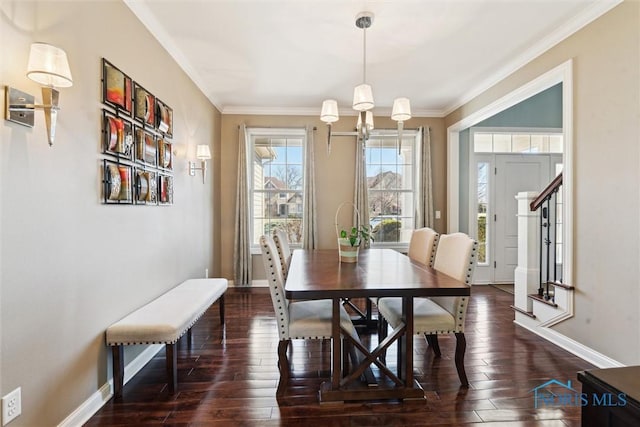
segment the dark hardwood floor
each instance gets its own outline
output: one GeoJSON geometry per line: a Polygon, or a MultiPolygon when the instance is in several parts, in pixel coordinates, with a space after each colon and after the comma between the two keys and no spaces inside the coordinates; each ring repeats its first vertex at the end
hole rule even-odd
{"type": "MultiPolygon", "coordinates": [[[[425,391],[426,402],[374,402],[319,405],[317,395],[320,384],[329,378],[330,346],[317,341],[294,341],[291,354],[293,377],[287,387],[285,398],[278,402],[275,395],[278,382],[277,353],[278,338],[272,305],[267,288],[242,289],[230,288],[226,295],[226,325],[221,327],[216,303],[193,328],[193,339],[189,348],[185,337],[179,342],[178,365],[178,392],[172,396],[167,391],[163,350],[125,386],[122,400],[109,402],[88,421],[87,426],[127,426],[150,425],[183,426],[349,426],[470,425],[481,422],[483,426],[580,426],[580,407],[535,407],[533,389],[553,378],[564,383],[569,379],[578,393],[581,386],[576,377],[577,371],[594,368],[590,364],[551,344],[513,323],[513,295],[490,286],[474,286],[466,326],[467,349],[465,363],[470,385],[468,389],[461,388],[453,359],[455,338],[442,336],[439,341],[443,356],[437,360],[420,337],[415,340],[415,375],[425,391]]],[[[395,359],[395,347],[386,356],[390,366],[395,359]]],[[[370,344],[376,344],[376,336],[370,336],[370,344]]]]}

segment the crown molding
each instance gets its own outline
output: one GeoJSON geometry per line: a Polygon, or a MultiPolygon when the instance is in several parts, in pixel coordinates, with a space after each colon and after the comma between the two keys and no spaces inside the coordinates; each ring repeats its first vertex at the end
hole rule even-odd
{"type": "MultiPolygon", "coordinates": [[[[321,107],[266,107],[244,106],[228,106],[219,111],[224,115],[263,115],[286,116],[314,116],[319,117],[321,111],[321,107]]],[[[431,110],[417,109],[412,112],[412,117],[441,118],[445,116],[444,110],[431,110]]],[[[349,108],[339,109],[339,115],[347,117],[356,117],[358,112],[349,108]]],[[[375,117],[382,116],[391,116],[391,108],[385,108],[375,109],[373,111],[375,117]]]]}
{"type": "Polygon", "coordinates": [[[530,48],[524,51],[519,55],[507,64],[499,71],[468,92],[449,107],[444,110],[445,117],[472,100],[530,62],[575,33],[616,6],[623,2],[623,0],[604,0],[595,2],[591,6],[575,16],[563,25],[559,27],[530,48]]]}

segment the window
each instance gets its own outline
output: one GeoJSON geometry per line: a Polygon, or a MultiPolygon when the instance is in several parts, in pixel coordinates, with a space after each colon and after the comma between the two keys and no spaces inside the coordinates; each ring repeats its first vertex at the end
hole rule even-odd
{"type": "Polygon", "coordinates": [[[367,168],[369,215],[375,245],[382,245],[395,246],[408,243],[414,227],[415,204],[417,199],[417,153],[418,140],[420,133],[416,131],[405,131],[400,153],[398,153],[397,136],[395,132],[387,135],[373,133],[367,142],[365,151],[367,168]]]}
{"type": "Polygon", "coordinates": [[[562,133],[543,132],[541,133],[527,132],[496,132],[474,131],[473,136],[473,147],[475,153],[518,153],[523,154],[530,153],[534,154],[553,153],[563,153],[563,137],[562,133]]]}
{"type": "Polygon", "coordinates": [[[477,197],[476,222],[478,247],[477,264],[487,264],[488,245],[487,232],[488,225],[487,222],[488,204],[489,200],[488,196],[489,186],[489,175],[490,163],[481,161],[477,163],[477,197]]]}
{"type": "Polygon", "coordinates": [[[304,151],[306,144],[306,133],[304,129],[247,129],[252,154],[251,179],[251,190],[252,245],[258,245],[260,236],[264,234],[271,234],[275,228],[282,228],[286,233],[290,243],[294,246],[301,243],[302,235],[302,208],[304,196],[303,191],[304,151]]]}

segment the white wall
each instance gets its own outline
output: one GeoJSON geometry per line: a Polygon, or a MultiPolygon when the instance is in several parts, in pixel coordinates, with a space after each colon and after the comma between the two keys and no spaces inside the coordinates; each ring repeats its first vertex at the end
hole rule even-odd
{"type": "MultiPolygon", "coordinates": [[[[0,349],[1,395],[21,386],[23,414],[10,425],[56,425],[110,379],[110,356],[104,343],[105,327],[187,278],[203,276],[205,268],[216,271],[215,254],[214,204],[217,182],[216,160],[204,186],[201,178],[187,175],[187,157],[194,158],[196,144],[211,144],[213,154],[219,153],[220,113],[215,109],[121,1],[79,2],[29,2],[4,0],[0,4],[1,48],[1,82],[40,97],[40,87],[25,76],[29,46],[32,41],[44,41],[66,49],[74,78],[74,87],[62,89],[56,142],[52,149],[47,145],[42,112],[38,112],[33,130],[2,120],[0,154],[0,234],[2,239],[0,250],[0,349]],[[101,57],[113,63],[174,109],[174,142],[182,156],[174,160],[174,205],[170,207],[108,206],[100,204],[99,175],[101,111],[101,57]]],[[[142,349],[126,351],[127,363],[142,349]]]]}

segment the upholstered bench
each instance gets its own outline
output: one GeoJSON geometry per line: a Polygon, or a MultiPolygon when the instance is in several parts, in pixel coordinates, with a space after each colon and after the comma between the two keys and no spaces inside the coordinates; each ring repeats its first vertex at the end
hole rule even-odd
{"type": "Polygon", "coordinates": [[[220,322],[224,325],[224,294],[228,286],[227,279],[189,279],[113,324],[106,331],[106,344],[112,347],[113,362],[114,396],[117,398],[122,396],[124,373],[123,346],[127,345],[148,344],[166,344],[166,361],[169,391],[173,394],[177,387],[177,354],[176,343],[186,332],[191,339],[191,328],[196,322],[216,300],[220,300],[220,322]]]}

